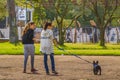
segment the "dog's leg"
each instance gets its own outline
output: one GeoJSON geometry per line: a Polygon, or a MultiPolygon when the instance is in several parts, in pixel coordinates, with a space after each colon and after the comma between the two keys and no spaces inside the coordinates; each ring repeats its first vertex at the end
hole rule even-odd
{"type": "Polygon", "coordinates": [[[101,75],[102,69],[101,71],[101,67],[100,66],[100,71],[99,75],[101,75]]]}
{"type": "Polygon", "coordinates": [[[94,75],[97,75],[96,69],[94,67],[93,70],[94,75]]]}
{"type": "Polygon", "coordinates": [[[100,76],[102,71],[101,69],[101,66],[99,64],[98,70],[100,76]]]}

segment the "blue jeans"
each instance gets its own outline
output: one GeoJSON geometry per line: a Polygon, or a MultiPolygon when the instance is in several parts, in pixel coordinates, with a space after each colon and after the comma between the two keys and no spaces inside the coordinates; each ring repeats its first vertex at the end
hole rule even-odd
{"type": "MultiPolygon", "coordinates": [[[[44,66],[47,74],[48,72],[49,74],[49,70],[47,62],[48,58],[48,56],[47,58],[48,54],[44,54],[44,66]]],[[[52,70],[53,71],[55,71],[55,66],[54,57],[54,53],[53,53],[51,54],[50,55],[51,62],[52,70]]]]}
{"type": "Polygon", "coordinates": [[[25,44],[24,47],[24,70],[26,70],[27,63],[29,55],[31,56],[31,69],[34,69],[34,50],[35,52],[34,44],[25,44]]]}

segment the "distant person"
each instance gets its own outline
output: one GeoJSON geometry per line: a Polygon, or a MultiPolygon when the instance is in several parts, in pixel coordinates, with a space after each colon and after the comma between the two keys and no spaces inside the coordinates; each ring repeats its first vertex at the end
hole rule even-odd
{"type": "Polygon", "coordinates": [[[36,27],[34,22],[28,22],[25,26],[25,28],[23,32],[22,38],[22,42],[24,45],[24,68],[23,73],[26,73],[27,61],[30,54],[31,58],[31,72],[33,72],[33,73],[37,71],[34,67],[34,57],[35,49],[34,44],[34,40],[36,40],[34,37],[34,31],[35,27],[36,27]]]}
{"type": "Polygon", "coordinates": [[[68,29],[66,31],[66,41],[69,43],[73,42],[72,41],[70,37],[70,33],[71,31],[72,30],[68,29]]]}
{"type": "Polygon", "coordinates": [[[57,44],[55,44],[56,43],[54,37],[53,39],[53,34],[52,27],[53,29],[52,24],[53,23],[46,23],[44,28],[41,33],[41,42],[40,40],[41,44],[40,50],[44,55],[44,65],[46,72],[47,75],[51,74],[49,72],[49,70],[47,61],[48,59],[48,54],[50,56],[52,69],[52,73],[57,74],[59,73],[57,71],[56,73],[55,67],[54,56],[53,45],[53,41],[55,45],[57,46],[57,44]]]}
{"type": "Polygon", "coordinates": [[[94,20],[90,20],[90,23],[93,28],[94,28],[93,37],[93,43],[98,43],[98,37],[97,26],[94,20]]]}

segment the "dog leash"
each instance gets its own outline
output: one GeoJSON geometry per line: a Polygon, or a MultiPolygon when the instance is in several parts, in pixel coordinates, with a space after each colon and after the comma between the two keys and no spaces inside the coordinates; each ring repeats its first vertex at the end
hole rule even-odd
{"type": "Polygon", "coordinates": [[[84,59],[77,55],[69,52],[67,51],[63,48],[57,47],[58,49],[68,53],[69,54],[76,57],[77,58],[78,58],[88,63],[93,64],[93,63],[89,61],[84,59]]]}

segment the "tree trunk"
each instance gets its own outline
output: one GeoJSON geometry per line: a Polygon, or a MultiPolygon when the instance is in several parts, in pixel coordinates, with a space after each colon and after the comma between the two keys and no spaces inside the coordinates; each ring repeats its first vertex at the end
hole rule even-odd
{"type": "Polygon", "coordinates": [[[63,29],[63,18],[61,18],[60,22],[56,16],[57,26],[58,24],[59,36],[59,45],[64,45],[64,38],[65,40],[64,33],[65,33],[63,29]]]}
{"type": "Polygon", "coordinates": [[[117,43],[119,43],[119,31],[117,27],[116,27],[117,39],[117,43]]]}
{"type": "Polygon", "coordinates": [[[77,40],[77,29],[75,27],[74,36],[74,42],[72,43],[76,43],[77,42],[76,38],[77,40]]]}
{"type": "Polygon", "coordinates": [[[9,19],[9,24],[10,30],[10,34],[9,38],[11,43],[17,43],[18,41],[18,32],[16,24],[16,18],[15,5],[15,1],[13,0],[7,0],[8,7],[9,19]]]}
{"type": "Polygon", "coordinates": [[[59,33],[59,45],[64,45],[64,34],[62,26],[62,22],[58,25],[59,33]]]}
{"type": "Polygon", "coordinates": [[[101,27],[100,30],[100,46],[105,46],[105,40],[104,35],[105,37],[104,33],[105,35],[105,29],[101,27]]]}

